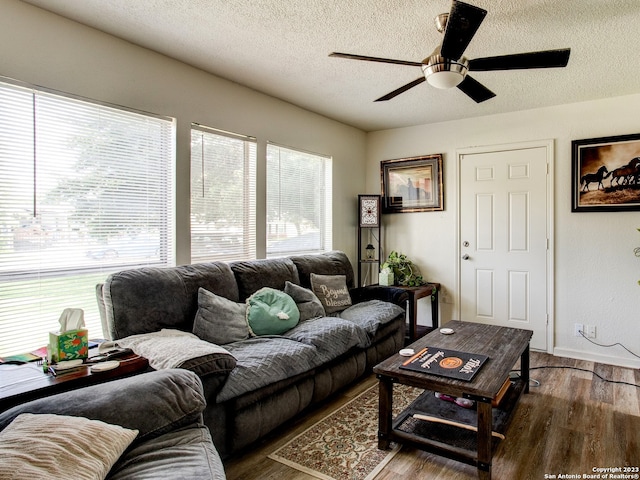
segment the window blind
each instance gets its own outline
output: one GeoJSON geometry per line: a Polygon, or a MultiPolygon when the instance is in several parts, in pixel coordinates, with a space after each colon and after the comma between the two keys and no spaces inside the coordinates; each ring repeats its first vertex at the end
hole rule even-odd
{"type": "Polygon", "coordinates": [[[0,356],[30,351],[48,344],[48,331],[57,330],[59,316],[64,308],[83,308],[90,338],[103,338],[94,285],[105,280],[108,273],[142,265],[174,265],[173,189],[174,129],[173,120],[104,105],[27,86],[0,82],[0,356]]]}
{"type": "Polygon", "coordinates": [[[268,143],[267,148],[267,256],[281,256],[305,253],[315,253],[332,250],[332,163],[330,157],[296,150],[268,143]]]}
{"type": "Polygon", "coordinates": [[[248,260],[256,258],[256,140],[251,137],[242,136],[194,125],[192,129],[191,144],[191,262],[248,260]]]}

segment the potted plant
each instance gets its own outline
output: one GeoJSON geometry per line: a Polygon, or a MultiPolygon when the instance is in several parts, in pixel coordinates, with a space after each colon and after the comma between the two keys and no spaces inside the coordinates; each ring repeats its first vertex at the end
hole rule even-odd
{"type": "Polygon", "coordinates": [[[380,284],[391,284],[403,286],[417,286],[424,285],[426,282],[420,274],[418,267],[404,254],[392,251],[386,260],[381,266],[381,270],[380,275],[381,279],[380,284]],[[388,279],[388,274],[391,274],[392,281],[383,282],[385,277],[388,279]]]}

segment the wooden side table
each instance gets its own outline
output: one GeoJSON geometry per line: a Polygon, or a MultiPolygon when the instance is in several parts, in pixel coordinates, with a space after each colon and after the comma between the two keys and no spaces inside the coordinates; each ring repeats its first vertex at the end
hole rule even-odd
{"type": "Polygon", "coordinates": [[[408,336],[409,342],[413,342],[419,337],[418,333],[417,318],[417,303],[419,299],[431,296],[431,305],[432,325],[435,330],[439,325],[439,315],[438,294],[441,285],[438,283],[428,283],[428,284],[416,287],[400,286],[396,287],[405,290],[409,294],[408,315],[409,329],[408,336]]]}
{"type": "Polygon", "coordinates": [[[91,372],[88,364],[79,369],[55,376],[43,372],[43,367],[33,362],[22,365],[0,365],[0,412],[19,404],[39,398],[116,379],[144,372],[148,367],[148,360],[135,354],[131,354],[121,358],[117,358],[121,364],[115,369],[102,372],[91,372]]]}

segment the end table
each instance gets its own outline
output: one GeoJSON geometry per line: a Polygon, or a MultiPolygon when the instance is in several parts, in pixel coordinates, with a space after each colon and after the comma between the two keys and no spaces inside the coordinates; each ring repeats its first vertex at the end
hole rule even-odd
{"type": "Polygon", "coordinates": [[[140,373],[148,369],[148,359],[134,354],[118,358],[120,364],[117,368],[101,372],[92,372],[89,365],[85,364],[82,368],[54,376],[48,373],[44,373],[42,365],[32,362],[21,365],[14,365],[6,364],[0,365],[0,412],[22,403],[39,398],[59,393],[140,373]]]}
{"type": "Polygon", "coordinates": [[[396,287],[406,291],[409,295],[408,314],[409,330],[408,334],[409,344],[419,338],[417,324],[417,303],[420,298],[431,296],[431,304],[432,326],[435,330],[439,325],[438,294],[441,285],[438,283],[429,283],[418,287],[400,286],[396,287]]]}

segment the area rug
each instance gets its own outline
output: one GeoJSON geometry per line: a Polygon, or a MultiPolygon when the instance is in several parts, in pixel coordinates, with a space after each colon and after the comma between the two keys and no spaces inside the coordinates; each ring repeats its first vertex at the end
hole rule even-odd
{"type": "MultiPolygon", "coordinates": [[[[384,451],[377,448],[378,414],[378,386],[374,385],[340,408],[322,419],[271,454],[270,458],[315,477],[326,480],[372,480],[399,450],[400,446],[392,443],[391,450],[384,451]]],[[[393,404],[394,416],[408,406],[423,390],[402,385],[395,385],[393,404]]]]}

